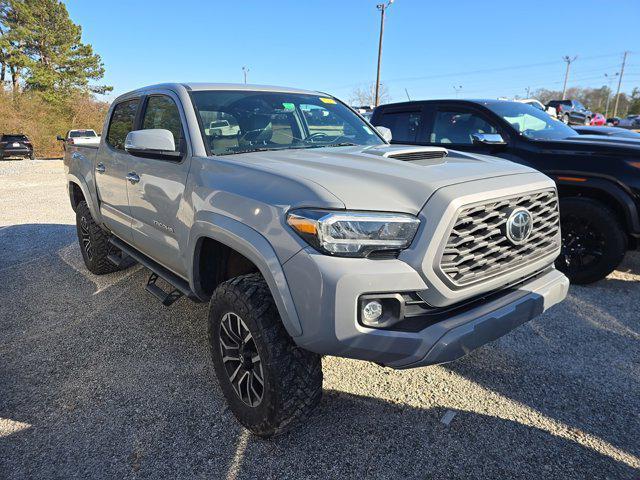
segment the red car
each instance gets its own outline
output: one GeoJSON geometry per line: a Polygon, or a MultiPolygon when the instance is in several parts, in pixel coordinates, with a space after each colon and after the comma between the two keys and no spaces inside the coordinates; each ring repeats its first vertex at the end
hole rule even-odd
{"type": "Polygon", "coordinates": [[[594,113],[589,124],[592,126],[602,126],[606,125],[606,119],[602,114],[598,113],[594,113]]]}

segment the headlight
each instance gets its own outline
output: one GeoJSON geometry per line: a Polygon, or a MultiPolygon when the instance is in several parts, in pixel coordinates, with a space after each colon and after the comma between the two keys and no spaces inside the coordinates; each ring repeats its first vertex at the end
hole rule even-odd
{"type": "Polygon", "coordinates": [[[332,211],[304,209],[290,212],[287,217],[287,223],[306,241],[315,248],[325,253],[338,256],[365,257],[374,251],[387,250],[398,250],[407,248],[412,242],[420,222],[415,216],[404,214],[332,211]]]}

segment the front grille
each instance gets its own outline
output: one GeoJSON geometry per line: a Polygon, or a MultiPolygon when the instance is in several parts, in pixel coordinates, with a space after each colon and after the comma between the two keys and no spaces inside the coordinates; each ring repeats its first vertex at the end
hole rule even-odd
{"type": "Polygon", "coordinates": [[[522,195],[498,199],[486,203],[463,207],[460,211],[449,236],[440,261],[441,272],[457,287],[463,287],[507,272],[530,263],[556,250],[559,246],[559,216],[557,196],[555,190],[546,190],[522,195]],[[533,227],[529,238],[522,244],[514,244],[506,237],[505,228],[510,213],[517,207],[525,207],[533,216],[533,227]]]}
{"type": "Polygon", "coordinates": [[[443,159],[447,156],[447,152],[443,150],[444,151],[420,151],[401,153],[393,154],[389,154],[388,157],[389,158],[406,161],[426,160],[433,159],[443,159]]]}

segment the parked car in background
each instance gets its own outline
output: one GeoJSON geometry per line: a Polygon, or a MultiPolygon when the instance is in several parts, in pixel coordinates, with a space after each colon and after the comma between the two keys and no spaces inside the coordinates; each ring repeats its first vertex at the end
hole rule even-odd
{"type": "Polygon", "coordinates": [[[622,128],[606,126],[604,127],[580,126],[574,126],[573,129],[581,135],[593,136],[596,135],[600,137],[618,138],[622,138],[640,140],[640,133],[630,130],[622,128]]]}
{"type": "Polygon", "coordinates": [[[621,119],[618,117],[609,117],[611,118],[607,118],[606,126],[618,126],[619,123],[621,119]]]}
{"type": "Polygon", "coordinates": [[[26,135],[22,134],[2,134],[0,137],[0,158],[4,159],[7,158],[23,158],[34,159],[34,151],[32,143],[26,135]]]}
{"type": "Polygon", "coordinates": [[[64,137],[58,135],[57,140],[64,142],[62,147],[66,149],[67,145],[98,145],[100,142],[100,136],[92,129],[73,129],[68,131],[64,137]]]}
{"type": "Polygon", "coordinates": [[[640,115],[628,115],[625,119],[620,119],[617,125],[618,127],[632,129],[640,129],[640,115]]]}
{"type": "Polygon", "coordinates": [[[324,93],[286,88],[221,84],[162,84],[127,93],[112,102],[100,147],[70,146],[65,156],[68,192],[76,217],[78,241],[85,265],[92,273],[103,274],[122,269],[122,260],[133,259],[152,271],[146,289],[167,306],[184,295],[198,302],[208,302],[209,348],[221,390],[237,419],[254,434],[267,437],[278,434],[309,415],[322,396],[322,354],[361,359],[400,369],[450,362],[499,337],[565,299],[569,280],[552,266],[560,250],[558,198],[553,180],[531,168],[478,155],[449,152],[444,147],[394,146],[345,104],[324,93]],[[207,134],[204,126],[222,113],[233,118],[241,130],[233,139],[207,134]],[[160,276],[172,290],[166,291],[155,282],[160,276]]]}
{"type": "Polygon", "coordinates": [[[239,125],[231,125],[228,120],[220,119],[222,120],[218,120],[210,122],[207,134],[211,136],[226,137],[231,137],[235,136],[239,133],[240,129],[239,125]]]}
{"type": "Polygon", "coordinates": [[[544,111],[552,117],[557,119],[557,112],[555,107],[551,106],[546,106],[536,99],[518,99],[516,101],[530,105],[540,110],[544,111]]]}
{"type": "Polygon", "coordinates": [[[591,119],[592,113],[577,100],[552,100],[546,105],[555,108],[557,113],[557,118],[567,125],[572,124],[570,125],[577,124],[588,125],[591,119]]]}
{"type": "Polygon", "coordinates": [[[640,238],[640,145],[600,141],[577,141],[581,137],[576,131],[533,107],[516,102],[493,100],[432,100],[384,105],[374,111],[372,124],[391,128],[394,143],[436,146],[444,146],[448,149],[495,156],[530,166],[545,173],[555,180],[559,191],[563,247],[556,266],[567,274],[574,283],[589,283],[605,277],[620,263],[627,249],[637,248],[640,238]]]}
{"type": "Polygon", "coordinates": [[[589,125],[594,126],[604,126],[606,123],[606,118],[600,113],[593,113],[592,117],[589,123],[589,125]]]}

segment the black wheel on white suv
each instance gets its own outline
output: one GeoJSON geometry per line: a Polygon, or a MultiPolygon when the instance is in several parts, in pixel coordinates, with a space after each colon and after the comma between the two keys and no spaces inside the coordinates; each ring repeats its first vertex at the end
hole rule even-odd
{"type": "Polygon", "coordinates": [[[268,287],[261,274],[255,273],[237,277],[227,281],[218,286],[211,299],[209,313],[209,341],[212,359],[220,387],[231,410],[242,425],[258,436],[268,437],[282,433],[299,421],[307,417],[320,401],[322,390],[322,373],[320,356],[296,346],[284,328],[268,287]]]}
{"type": "Polygon", "coordinates": [[[91,214],[89,207],[85,201],[80,201],[76,207],[76,216],[77,234],[83,259],[88,270],[93,273],[99,275],[110,273],[120,270],[121,268],[110,261],[107,257],[111,253],[120,254],[119,250],[109,243],[109,235],[96,223],[91,214]]]}
{"type": "Polygon", "coordinates": [[[560,205],[560,215],[562,238],[561,254],[556,261],[556,267],[568,276],[571,282],[577,284],[588,284],[604,278],[616,268],[624,257],[627,247],[627,238],[622,226],[615,213],[602,203],[594,199],[578,197],[561,198],[560,205]]]}

